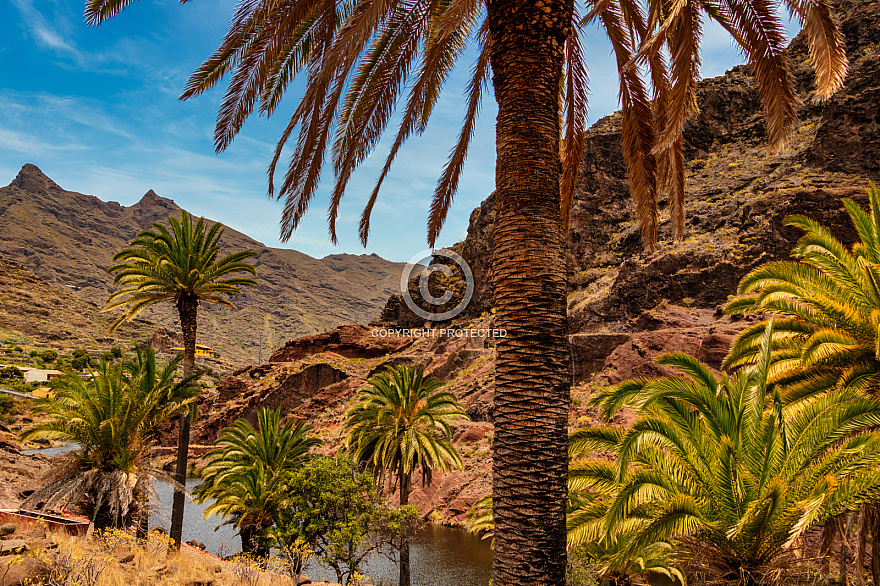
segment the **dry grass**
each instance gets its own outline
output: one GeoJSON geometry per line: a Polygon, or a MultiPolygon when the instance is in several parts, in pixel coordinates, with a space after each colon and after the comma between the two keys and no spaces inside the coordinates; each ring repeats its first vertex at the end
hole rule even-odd
{"type": "Polygon", "coordinates": [[[138,540],[123,531],[112,531],[96,535],[91,539],[59,533],[47,533],[47,540],[36,540],[25,555],[42,560],[52,568],[52,575],[41,583],[48,586],[184,586],[210,583],[214,586],[295,586],[290,578],[266,572],[254,563],[226,561],[185,546],[178,552],[169,551],[167,537],[159,533],[152,533],[147,541],[138,540]]]}

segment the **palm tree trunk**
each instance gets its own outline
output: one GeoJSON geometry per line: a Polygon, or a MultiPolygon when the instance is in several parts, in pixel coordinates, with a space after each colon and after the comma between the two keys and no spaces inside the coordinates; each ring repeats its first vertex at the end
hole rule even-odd
{"type": "Polygon", "coordinates": [[[839,519],[839,530],[841,538],[841,543],[838,562],[838,581],[841,586],[848,586],[847,564],[847,560],[849,553],[849,538],[852,526],[852,521],[853,515],[850,513],[839,519]]]}
{"type": "Polygon", "coordinates": [[[863,504],[860,508],[858,526],[857,525],[858,545],[856,560],[856,567],[857,577],[861,586],[865,586],[865,576],[864,567],[866,543],[867,519],[867,510],[869,505],[863,504]]]}
{"type": "Polygon", "coordinates": [[[567,426],[570,378],[568,364],[564,235],[560,218],[560,179],[558,94],[563,62],[563,49],[571,21],[572,0],[489,0],[487,5],[495,96],[499,108],[496,126],[496,210],[493,259],[494,287],[497,327],[506,329],[507,337],[498,340],[494,408],[495,435],[493,446],[493,515],[496,526],[492,585],[562,586],[565,582],[566,554],[565,508],[567,493],[567,426]]]}
{"type": "Polygon", "coordinates": [[[872,503],[870,507],[870,529],[872,545],[872,580],[875,585],[880,584],[880,515],[878,515],[878,507],[876,503],[872,503]]]}
{"type": "MultiPolygon", "coordinates": [[[[169,534],[172,546],[179,549],[182,538],[182,530],[185,501],[185,488],[187,470],[188,450],[190,439],[190,417],[188,413],[181,413],[176,467],[174,479],[177,484],[174,489],[172,508],[171,526],[169,534]]],[[[183,374],[185,378],[195,371],[195,351],[196,339],[198,298],[182,296],[177,303],[184,342],[183,374]]]]}
{"type": "MultiPolygon", "coordinates": [[[[410,586],[411,582],[410,561],[409,527],[408,523],[404,523],[402,528],[400,554],[399,582],[399,586],[410,586]]],[[[400,506],[408,505],[411,481],[411,473],[404,472],[401,466],[399,473],[400,499],[400,506]]]]}

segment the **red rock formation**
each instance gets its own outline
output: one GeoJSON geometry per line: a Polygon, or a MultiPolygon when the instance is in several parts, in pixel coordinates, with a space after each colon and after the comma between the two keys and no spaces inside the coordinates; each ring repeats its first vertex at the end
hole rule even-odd
{"type": "Polygon", "coordinates": [[[346,358],[374,358],[400,350],[412,344],[413,338],[392,336],[388,338],[373,334],[373,328],[359,325],[345,325],[328,332],[291,340],[273,353],[269,360],[270,363],[279,362],[292,362],[306,357],[324,352],[331,352],[346,358]]]}

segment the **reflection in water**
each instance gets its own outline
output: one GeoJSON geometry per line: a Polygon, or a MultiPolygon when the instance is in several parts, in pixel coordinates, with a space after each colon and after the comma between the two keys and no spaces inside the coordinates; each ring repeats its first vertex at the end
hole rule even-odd
{"type": "MultiPolygon", "coordinates": [[[[488,586],[491,576],[492,552],[489,546],[489,540],[483,540],[463,530],[427,524],[411,535],[412,586],[488,586]]],[[[240,551],[241,542],[236,530],[227,524],[215,529],[222,521],[214,516],[203,520],[203,512],[206,505],[200,505],[187,499],[184,516],[183,541],[196,540],[204,543],[209,551],[216,554],[230,555],[240,551]]],[[[363,569],[372,584],[397,584],[399,574],[396,563],[381,554],[375,554],[368,559],[363,569]]],[[[151,518],[150,525],[169,528],[173,490],[167,483],[158,483],[152,502],[157,508],[151,518]]],[[[304,572],[314,580],[336,581],[334,571],[314,563],[304,572]]],[[[26,451],[51,456],[69,451],[77,446],[66,446],[26,451]]],[[[189,492],[201,481],[197,479],[188,479],[186,485],[189,492]]]]}
{"type": "MultiPolygon", "coordinates": [[[[212,516],[207,519],[203,519],[203,513],[208,504],[200,505],[187,498],[184,513],[182,538],[184,542],[194,539],[205,544],[207,551],[215,554],[230,555],[239,552],[241,548],[241,542],[236,529],[229,525],[223,525],[216,529],[223,521],[218,517],[212,516]]],[[[168,530],[170,526],[170,520],[173,497],[173,491],[170,485],[164,482],[158,482],[151,502],[156,508],[151,516],[150,526],[160,526],[168,530]]],[[[187,491],[191,492],[195,486],[199,484],[200,479],[187,479],[186,485],[187,491]]]]}

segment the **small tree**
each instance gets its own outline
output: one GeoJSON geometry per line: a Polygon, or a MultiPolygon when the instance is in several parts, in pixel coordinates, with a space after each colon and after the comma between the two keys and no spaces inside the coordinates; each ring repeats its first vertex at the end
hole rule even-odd
{"type": "Polygon", "coordinates": [[[0,369],[0,379],[10,380],[15,379],[19,380],[23,380],[23,375],[21,371],[14,366],[7,366],[7,367],[0,369]]]}
{"type": "Polygon", "coordinates": [[[369,554],[395,542],[418,515],[416,507],[408,506],[388,509],[369,474],[357,471],[352,461],[343,456],[313,459],[290,475],[287,506],[280,511],[273,534],[281,551],[299,542],[308,544],[318,560],[335,571],[338,583],[347,584],[355,572],[360,572],[360,565],[369,554]]]}
{"type": "Polygon", "coordinates": [[[72,352],[70,363],[73,369],[79,372],[84,370],[88,367],[92,365],[91,358],[87,351],[82,349],[77,349],[72,352]]]}

